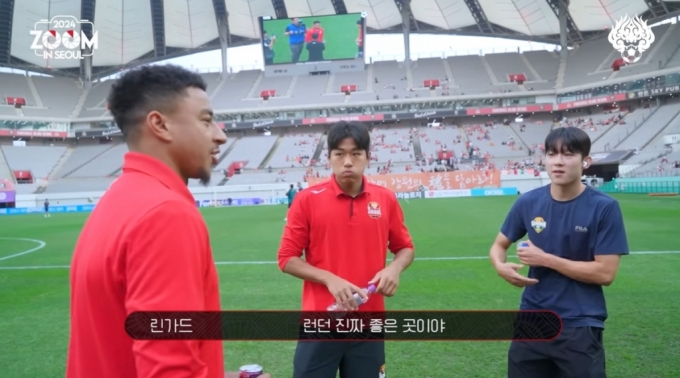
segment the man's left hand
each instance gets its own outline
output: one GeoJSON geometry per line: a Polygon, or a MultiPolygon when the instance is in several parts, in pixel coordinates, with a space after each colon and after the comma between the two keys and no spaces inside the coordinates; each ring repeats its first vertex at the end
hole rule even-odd
{"type": "Polygon", "coordinates": [[[527,240],[521,242],[517,249],[517,255],[521,263],[529,266],[536,267],[543,267],[547,265],[549,260],[552,256],[541,249],[534,245],[531,241],[527,240]],[[529,246],[521,246],[521,243],[525,243],[529,246]]]}
{"type": "Polygon", "coordinates": [[[376,290],[376,293],[389,297],[393,296],[396,292],[397,288],[399,284],[399,278],[400,274],[399,270],[392,266],[388,266],[376,274],[374,278],[368,284],[374,284],[378,283],[376,290]]]}

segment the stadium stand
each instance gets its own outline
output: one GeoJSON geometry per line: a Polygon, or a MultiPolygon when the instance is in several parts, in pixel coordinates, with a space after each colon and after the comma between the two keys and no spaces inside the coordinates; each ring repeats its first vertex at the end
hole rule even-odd
{"type": "MultiPolygon", "coordinates": [[[[292,108],[310,104],[352,103],[348,108],[330,109],[317,115],[307,112],[307,117],[343,115],[364,110],[354,106],[368,101],[451,95],[483,95],[510,92],[579,88],[607,79],[652,73],[663,68],[680,67],[680,25],[664,24],[654,28],[656,43],[639,63],[613,70],[612,65],[620,56],[609,44],[606,36],[583,43],[569,52],[565,61],[561,63],[558,51],[541,51],[511,52],[476,55],[423,58],[413,61],[409,70],[399,61],[378,61],[367,65],[365,71],[285,77],[266,77],[261,70],[248,70],[231,73],[224,78],[218,73],[202,73],[216,111],[285,106],[292,108]],[[439,87],[432,91],[423,83],[427,80],[439,80],[439,87]],[[344,85],[354,87],[350,96],[345,96],[341,89],[344,85]],[[269,100],[263,102],[262,91],[274,94],[269,100]],[[520,85],[515,81],[518,74],[523,81],[520,85]]],[[[594,153],[620,149],[636,150],[627,163],[631,175],[647,174],[673,163],[675,157],[664,144],[663,135],[680,132],[680,100],[670,100],[659,105],[650,101],[620,107],[600,106],[566,111],[562,120],[556,123],[552,113],[525,114],[525,119],[514,119],[515,115],[442,120],[442,127],[427,127],[429,122],[402,122],[372,125],[372,169],[381,173],[437,169],[432,161],[444,147],[458,158],[469,158],[471,153],[498,167],[529,167],[540,163],[541,158],[532,154],[542,150],[543,139],[554,126],[580,127],[592,137],[594,153]]],[[[228,142],[222,149],[211,181],[213,185],[304,181],[307,176],[329,175],[324,132],[325,126],[272,129],[269,136],[253,130],[228,133],[228,142]],[[243,171],[227,179],[226,173],[234,163],[244,163],[243,171]]],[[[120,172],[123,156],[127,149],[120,139],[100,145],[98,140],[83,139],[76,142],[53,142],[49,145],[38,145],[30,140],[27,147],[1,146],[8,170],[30,170],[34,178],[48,180],[47,193],[87,188],[104,190],[120,172]]],[[[82,119],[107,116],[106,99],[114,80],[103,80],[84,90],[79,81],[67,78],[0,73],[0,93],[6,101],[0,105],[0,116],[26,116],[82,119]],[[16,98],[26,103],[17,111],[9,101],[16,98]]],[[[15,123],[17,129],[45,128],[47,124],[15,123]]],[[[22,194],[36,191],[38,183],[20,185],[22,194]]],[[[390,111],[409,111],[409,105],[391,105],[390,111]]],[[[478,163],[460,164],[459,169],[479,168],[478,163]]],[[[61,126],[56,124],[48,127],[59,131],[61,126]]],[[[197,180],[191,180],[190,185],[201,185],[197,180]]],[[[265,110],[259,117],[268,117],[265,110]]]]}
{"type": "Polygon", "coordinates": [[[321,140],[322,133],[311,133],[305,132],[303,128],[299,128],[300,131],[289,133],[282,136],[277,146],[274,147],[274,150],[269,161],[265,164],[267,167],[278,168],[302,167],[309,166],[316,151],[318,145],[321,140]]]}
{"type": "Polygon", "coordinates": [[[248,135],[240,138],[235,144],[232,150],[227,157],[230,162],[241,161],[245,162],[245,166],[249,169],[256,169],[262,164],[274,145],[280,137],[279,135],[261,136],[248,135]]]}

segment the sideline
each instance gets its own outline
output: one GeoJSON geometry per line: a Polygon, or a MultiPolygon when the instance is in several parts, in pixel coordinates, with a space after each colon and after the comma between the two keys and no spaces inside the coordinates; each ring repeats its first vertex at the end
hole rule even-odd
{"type": "Polygon", "coordinates": [[[34,252],[43,248],[47,245],[46,244],[45,242],[40,240],[23,238],[12,238],[0,237],[0,240],[10,240],[27,241],[37,243],[38,245],[37,247],[18,253],[0,258],[0,261],[6,260],[12,258],[28,254],[34,252]]]}
{"type": "MultiPolygon", "coordinates": [[[[417,257],[414,261],[441,261],[464,260],[483,260],[488,259],[488,256],[455,256],[451,257],[417,257]]],[[[50,266],[27,266],[5,267],[0,266],[0,270],[20,270],[43,269],[67,269],[71,267],[68,265],[54,265],[50,266]]],[[[217,265],[273,265],[278,263],[275,261],[223,261],[214,263],[217,265]]],[[[640,251],[636,252],[631,252],[630,255],[661,255],[680,254],[680,251],[640,251]]],[[[516,258],[514,254],[507,257],[516,258]]]]}

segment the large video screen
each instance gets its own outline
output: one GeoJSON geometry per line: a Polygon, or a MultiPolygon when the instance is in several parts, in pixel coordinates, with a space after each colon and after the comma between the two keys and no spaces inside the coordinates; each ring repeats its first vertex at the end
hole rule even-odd
{"type": "Polygon", "coordinates": [[[293,18],[285,19],[272,19],[260,18],[261,32],[262,37],[261,44],[266,66],[282,64],[304,64],[318,62],[342,60],[363,59],[365,36],[365,13],[354,13],[350,14],[293,18]]]}

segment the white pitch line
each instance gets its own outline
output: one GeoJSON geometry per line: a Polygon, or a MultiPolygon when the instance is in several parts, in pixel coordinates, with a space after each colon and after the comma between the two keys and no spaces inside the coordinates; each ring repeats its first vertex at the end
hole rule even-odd
{"type": "MultiPolygon", "coordinates": [[[[440,261],[463,260],[483,260],[488,259],[488,256],[453,256],[449,257],[417,257],[415,261],[440,261]]],[[[50,266],[27,266],[5,267],[0,267],[0,270],[19,270],[42,269],[67,269],[71,267],[67,265],[54,265],[50,266]]],[[[220,262],[215,262],[216,265],[273,265],[278,263],[275,261],[224,261],[220,262]]],[[[630,255],[659,255],[680,254],[680,251],[641,251],[637,252],[631,252],[630,255]]],[[[514,258],[518,257],[515,255],[509,255],[508,257],[514,258]]]]}
{"type": "Polygon", "coordinates": [[[28,241],[33,242],[39,244],[37,247],[18,253],[0,258],[0,261],[6,260],[12,258],[28,254],[36,251],[45,247],[47,245],[44,241],[32,239],[20,238],[10,238],[0,237],[1,240],[11,240],[28,241]]]}

